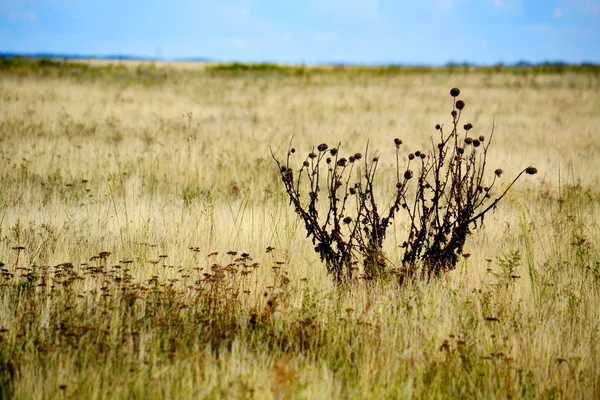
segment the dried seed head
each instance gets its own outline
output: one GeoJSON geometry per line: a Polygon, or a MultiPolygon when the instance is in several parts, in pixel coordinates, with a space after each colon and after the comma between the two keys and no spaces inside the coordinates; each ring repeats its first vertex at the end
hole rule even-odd
{"type": "Polygon", "coordinates": [[[455,120],[458,114],[456,110],[452,110],[451,115],[455,120]]]}
{"type": "Polygon", "coordinates": [[[309,165],[309,163],[306,159],[303,163],[303,166],[308,167],[309,165]]]}
{"type": "Polygon", "coordinates": [[[402,140],[398,139],[400,138],[395,138],[394,141],[396,148],[397,148],[402,144],[402,140]]]}
{"type": "Polygon", "coordinates": [[[423,153],[421,153],[420,156],[421,159],[425,159],[426,155],[423,153]]]}
{"type": "Polygon", "coordinates": [[[348,216],[349,217],[345,217],[343,220],[344,223],[347,224],[348,224],[352,222],[352,218],[348,216]]]}
{"type": "Polygon", "coordinates": [[[531,167],[526,168],[525,172],[530,175],[533,175],[537,173],[537,169],[535,167],[529,166],[531,167]]]}
{"type": "Polygon", "coordinates": [[[456,150],[458,154],[462,154],[464,153],[464,149],[460,147],[456,147],[458,148],[456,150]]]}
{"type": "Polygon", "coordinates": [[[336,155],[338,150],[336,148],[332,148],[330,151],[330,153],[333,157],[334,156],[336,155]]]}
{"type": "Polygon", "coordinates": [[[401,184],[403,183],[398,182],[397,184],[396,182],[396,187],[397,189],[401,189],[403,185],[401,184]]]}
{"type": "Polygon", "coordinates": [[[417,157],[420,157],[421,153],[418,149],[415,153],[416,158],[417,157]]]}
{"type": "Polygon", "coordinates": [[[356,160],[360,160],[362,158],[362,154],[360,153],[356,153],[355,152],[354,157],[356,160]]]}
{"type": "Polygon", "coordinates": [[[460,90],[457,88],[452,88],[450,91],[450,93],[452,97],[456,97],[460,94],[460,90]]]}
{"type": "Polygon", "coordinates": [[[290,154],[291,152],[292,154],[295,153],[296,149],[295,151],[295,148],[291,148],[290,150],[290,154]]]}
{"type": "Polygon", "coordinates": [[[470,145],[473,141],[473,139],[469,137],[466,137],[465,140],[465,144],[470,145]]]}
{"type": "Polygon", "coordinates": [[[356,194],[356,189],[352,187],[349,189],[349,193],[352,195],[356,194]]]}
{"type": "Polygon", "coordinates": [[[355,157],[354,156],[350,156],[349,158],[349,162],[352,163],[355,161],[355,157]]]}
{"type": "Polygon", "coordinates": [[[318,155],[313,152],[312,152],[310,153],[309,153],[308,157],[312,159],[316,158],[317,156],[318,155]]]}
{"type": "Polygon", "coordinates": [[[473,144],[474,147],[479,147],[481,143],[480,142],[478,139],[474,139],[472,144],[473,144]]]}
{"type": "Polygon", "coordinates": [[[317,147],[318,151],[323,152],[327,150],[328,146],[327,144],[323,143],[321,144],[317,147]]]}
{"type": "Polygon", "coordinates": [[[497,177],[500,177],[503,172],[503,170],[499,168],[500,169],[496,169],[495,172],[494,172],[497,177]]]}
{"type": "Polygon", "coordinates": [[[462,100],[458,100],[456,103],[456,107],[459,111],[460,110],[464,109],[465,105],[465,102],[462,100]]]}
{"type": "Polygon", "coordinates": [[[484,142],[485,138],[483,135],[480,135],[479,137],[479,141],[482,142],[484,142]]]}
{"type": "Polygon", "coordinates": [[[473,125],[470,123],[468,123],[464,125],[464,129],[468,131],[469,130],[473,128],[473,125]]]}
{"type": "Polygon", "coordinates": [[[440,124],[436,124],[435,128],[436,130],[440,130],[441,129],[441,125],[440,124]]]}
{"type": "Polygon", "coordinates": [[[337,164],[338,166],[342,166],[342,167],[346,166],[347,161],[346,158],[342,158],[338,160],[337,164]]]}
{"type": "Polygon", "coordinates": [[[377,157],[375,157],[371,160],[374,162],[378,162],[379,158],[377,157]]]}
{"type": "Polygon", "coordinates": [[[330,159],[332,158],[328,157],[326,159],[326,163],[329,164],[330,164],[332,160],[330,159]]]}
{"type": "Polygon", "coordinates": [[[411,179],[413,175],[413,172],[410,170],[406,170],[404,174],[404,178],[407,180],[411,179]]]}
{"type": "Polygon", "coordinates": [[[282,172],[280,173],[285,173],[287,169],[285,166],[282,166],[280,170],[282,172]]]}
{"type": "Polygon", "coordinates": [[[411,153],[408,155],[408,159],[410,160],[413,160],[415,156],[413,153],[411,153]]]}

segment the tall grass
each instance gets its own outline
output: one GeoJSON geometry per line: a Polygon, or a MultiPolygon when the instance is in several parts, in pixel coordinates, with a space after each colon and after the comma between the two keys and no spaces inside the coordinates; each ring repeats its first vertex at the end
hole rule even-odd
{"type": "MultiPolygon", "coordinates": [[[[596,398],[600,396],[599,301],[600,265],[598,213],[598,138],[594,129],[600,99],[596,75],[573,74],[526,77],[499,75],[355,75],[339,73],[318,76],[230,75],[179,71],[154,85],[108,79],[100,82],[55,75],[26,75],[3,71],[0,98],[0,389],[2,398],[439,398],[596,398]],[[295,147],[307,153],[312,143],[365,142],[384,159],[395,160],[390,138],[410,136],[414,150],[428,146],[430,128],[446,117],[446,101],[438,95],[454,85],[465,89],[474,127],[489,127],[496,117],[495,149],[487,161],[514,177],[524,165],[537,165],[540,179],[520,186],[486,218],[485,228],[475,232],[455,270],[431,282],[355,281],[340,289],[327,276],[287,200],[266,146],[285,152],[290,135],[295,134],[295,147]],[[557,180],[569,164],[570,181],[557,180]]],[[[390,232],[384,249],[392,265],[402,265],[401,243],[409,220],[399,219],[390,232]]],[[[379,165],[389,180],[374,188],[381,199],[384,185],[394,185],[395,165],[379,165]]]]}

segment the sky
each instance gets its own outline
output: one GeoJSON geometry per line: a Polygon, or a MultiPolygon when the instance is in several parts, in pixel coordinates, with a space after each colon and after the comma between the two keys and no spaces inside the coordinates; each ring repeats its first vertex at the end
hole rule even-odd
{"type": "Polygon", "coordinates": [[[224,1],[188,0],[0,0],[0,52],[35,53],[43,52],[100,56],[107,55],[130,55],[165,59],[204,58],[221,61],[300,63],[308,64],[329,63],[443,65],[449,62],[483,64],[555,61],[600,63],[600,0],[304,0],[228,0],[224,1]]]}

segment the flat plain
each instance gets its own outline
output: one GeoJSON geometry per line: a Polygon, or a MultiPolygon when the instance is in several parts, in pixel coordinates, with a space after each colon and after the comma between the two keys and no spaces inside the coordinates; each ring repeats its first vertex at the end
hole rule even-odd
{"type": "MultiPolygon", "coordinates": [[[[593,71],[484,70],[341,68],[215,68],[203,64],[6,62],[0,73],[0,398],[309,398],[600,398],[600,188],[600,75],[593,71]],[[468,254],[453,271],[430,281],[356,280],[338,287],[328,275],[288,200],[270,151],[284,159],[291,139],[301,165],[304,156],[323,141],[351,154],[366,149],[381,160],[377,192],[384,206],[393,195],[395,137],[402,139],[405,151],[430,150],[436,124],[451,125],[451,87],[458,87],[466,104],[461,120],[473,123],[475,135],[494,136],[488,158],[490,172],[502,167],[504,186],[525,167],[536,166],[538,174],[522,178],[466,241],[468,254]]],[[[389,233],[384,248],[390,270],[400,267],[408,222],[398,217],[389,233]]]]}

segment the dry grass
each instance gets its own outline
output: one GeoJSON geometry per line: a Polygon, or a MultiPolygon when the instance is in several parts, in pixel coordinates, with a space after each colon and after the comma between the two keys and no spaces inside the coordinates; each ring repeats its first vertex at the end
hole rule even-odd
{"type": "MultiPolygon", "coordinates": [[[[596,398],[600,396],[600,262],[598,217],[600,153],[600,81],[597,75],[422,74],[418,75],[321,74],[296,76],[266,74],[222,75],[182,69],[150,85],[110,78],[86,79],[0,75],[0,261],[4,263],[0,283],[0,397],[15,398],[433,398],[596,398]],[[381,196],[392,196],[385,186],[387,174],[394,174],[394,137],[400,137],[410,151],[428,147],[436,123],[450,124],[448,88],[459,86],[475,133],[487,135],[495,118],[495,141],[488,156],[491,171],[500,166],[511,177],[530,164],[538,168],[539,174],[520,181],[511,195],[466,243],[471,256],[445,278],[428,284],[358,281],[340,290],[331,282],[287,201],[267,146],[284,155],[291,134],[302,153],[320,142],[342,143],[348,151],[362,151],[367,140],[381,158],[381,196]]],[[[393,264],[400,264],[403,252],[397,246],[408,221],[399,220],[388,235],[386,252],[393,264]]]]}

